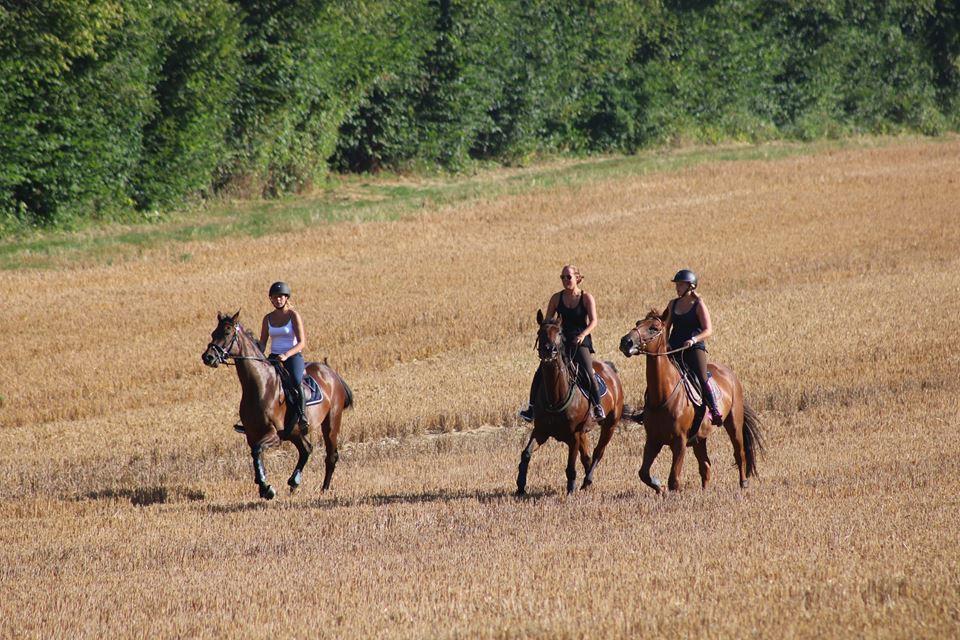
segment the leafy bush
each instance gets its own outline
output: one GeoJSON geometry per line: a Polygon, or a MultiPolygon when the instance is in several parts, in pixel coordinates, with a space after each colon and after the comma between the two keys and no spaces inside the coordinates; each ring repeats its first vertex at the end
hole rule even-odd
{"type": "Polygon", "coordinates": [[[38,0],[28,3],[0,0],[0,230],[19,225],[70,225],[86,219],[132,218],[141,210],[172,206],[186,198],[226,189],[268,196],[305,188],[330,170],[369,171],[385,167],[438,166],[456,170],[478,160],[521,162],[533,153],[627,151],[662,142],[834,137],[850,133],[916,131],[932,135],[960,127],[960,6],[949,0],[524,0],[169,0],[38,0]]]}

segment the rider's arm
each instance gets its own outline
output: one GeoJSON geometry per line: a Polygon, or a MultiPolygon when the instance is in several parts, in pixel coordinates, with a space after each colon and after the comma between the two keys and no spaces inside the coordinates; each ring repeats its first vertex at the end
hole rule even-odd
{"type": "Polygon", "coordinates": [[[710,315],[705,303],[701,297],[697,306],[697,314],[702,330],[697,334],[693,336],[693,343],[702,342],[712,335],[713,331],[710,315]]]}
{"type": "Polygon", "coordinates": [[[259,346],[262,351],[266,352],[267,341],[269,337],[268,320],[268,315],[264,316],[262,323],[259,342],[259,346]]]}
{"type": "Polygon", "coordinates": [[[595,300],[591,294],[584,292],[584,301],[587,313],[588,324],[578,337],[578,342],[582,342],[583,339],[591,333],[593,329],[597,326],[598,320],[595,300]]]}
{"type": "Polygon", "coordinates": [[[297,344],[284,353],[285,358],[288,358],[304,350],[306,343],[305,333],[300,315],[295,311],[291,311],[292,315],[294,333],[297,339],[297,344]]]}
{"type": "Polygon", "coordinates": [[[551,298],[547,306],[547,311],[545,317],[548,320],[552,318],[555,314],[557,309],[559,297],[562,293],[555,293],[551,298]]]}

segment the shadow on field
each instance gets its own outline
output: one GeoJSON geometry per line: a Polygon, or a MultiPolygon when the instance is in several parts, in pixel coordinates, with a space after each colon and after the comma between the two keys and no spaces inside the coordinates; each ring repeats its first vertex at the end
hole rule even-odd
{"type": "Polygon", "coordinates": [[[201,501],[205,499],[205,495],[202,490],[177,486],[169,487],[161,485],[152,487],[140,487],[132,489],[124,488],[112,488],[89,492],[76,499],[97,500],[128,500],[135,506],[147,506],[174,502],[201,501]]]}
{"type": "MultiPolygon", "coordinates": [[[[481,491],[440,491],[420,493],[406,493],[384,494],[353,498],[323,497],[304,502],[286,503],[280,502],[284,508],[329,510],[362,506],[386,506],[398,504],[427,504],[439,502],[453,502],[474,500],[482,504],[507,500],[526,501],[535,501],[539,499],[557,496],[561,493],[554,489],[533,490],[524,496],[517,496],[513,491],[507,490],[481,491]]],[[[204,511],[211,513],[233,513],[260,510],[270,503],[260,500],[240,503],[221,505],[212,504],[201,507],[204,511]]]]}

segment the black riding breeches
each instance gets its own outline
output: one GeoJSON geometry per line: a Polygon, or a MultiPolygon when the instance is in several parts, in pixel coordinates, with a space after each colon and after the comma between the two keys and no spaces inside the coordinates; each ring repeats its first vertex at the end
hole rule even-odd
{"type": "MultiPolygon", "coordinates": [[[[577,365],[580,378],[581,384],[585,384],[590,393],[591,401],[595,406],[600,404],[599,390],[593,368],[593,357],[588,347],[583,346],[579,346],[576,350],[569,354],[577,365]]],[[[535,404],[536,396],[542,380],[542,376],[541,369],[538,368],[531,384],[529,400],[531,405],[535,404]]]]}
{"type": "Polygon", "coordinates": [[[688,348],[680,354],[683,363],[697,378],[702,391],[707,389],[707,378],[708,374],[707,363],[707,354],[705,350],[697,348],[688,348]]]}

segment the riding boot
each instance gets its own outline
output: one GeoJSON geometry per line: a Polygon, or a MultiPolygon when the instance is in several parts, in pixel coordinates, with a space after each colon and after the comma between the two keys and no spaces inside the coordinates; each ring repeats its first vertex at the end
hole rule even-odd
{"type": "Polygon", "coordinates": [[[599,393],[598,384],[595,376],[588,374],[589,378],[588,380],[591,398],[591,402],[593,405],[593,416],[598,421],[603,420],[606,416],[599,393]]]}
{"type": "Polygon", "coordinates": [[[723,417],[717,406],[717,402],[712,391],[710,376],[708,376],[706,383],[703,387],[703,397],[709,409],[711,423],[716,426],[721,426],[723,423],[723,417]]]}
{"type": "Polygon", "coordinates": [[[306,412],[306,398],[302,387],[298,389],[299,411],[299,424],[301,432],[301,435],[307,435],[309,430],[309,424],[306,412]]]}
{"type": "Polygon", "coordinates": [[[531,385],[528,405],[518,412],[518,416],[524,421],[529,423],[534,421],[535,416],[534,405],[537,392],[538,392],[541,378],[541,373],[539,369],[536,372],[531,385]]]}

